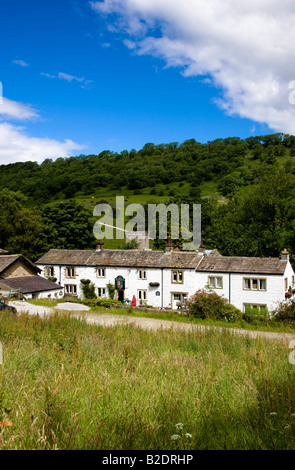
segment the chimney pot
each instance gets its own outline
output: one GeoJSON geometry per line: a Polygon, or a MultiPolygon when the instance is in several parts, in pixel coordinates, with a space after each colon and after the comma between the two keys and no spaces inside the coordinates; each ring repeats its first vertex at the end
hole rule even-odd
{"type": "Polygon", "coordinates": [[[171,253],[173,250],[173,245],[171,237],[168,237],[166,246],[165,247],[165,253],[171,253]]]}
{"type": "Polygon", "coordinates": [[[103,250],[104,242],[103,244],[102,240],[99,240],[96,247],[96,251],[100,251],[103,250]]]}
{"type": "Polygon", "coordinates": [[[280,255],[280,257],[281,261],[286,262],[290,261],[289,260],[289,253],[285,248],[284,250],[280,255]]]}

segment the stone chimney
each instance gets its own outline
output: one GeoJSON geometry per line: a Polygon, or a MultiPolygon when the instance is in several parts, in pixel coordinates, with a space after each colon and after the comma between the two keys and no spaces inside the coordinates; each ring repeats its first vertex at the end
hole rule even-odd
{"type": "Polygon", "coordinates": [[[206,249],[205,246],[203,239],[201,239],[201,243],[199,249],[198,248],[198,253],[203,254],[205,254],[206,249]]]}
{"type": "Polygon", "coordinates": [[[280,254],[280,258],[282,262],[288,262],[289,260],[289,253],[285,248],[284,251],[280,254]]]}
{"type": "Polygon", "coordinates": [[[96,247],[96,251],[101,251],[103,250],[104,242],[103,244],[102,240],[99,240],[96,247]]]}
{"type": "Polygon", "coordinates": [[[173,250],[173,245],[171,237],[168,237],[166,246],[165,247],[165,253],[166,253],[170,254],[173,250]]]}

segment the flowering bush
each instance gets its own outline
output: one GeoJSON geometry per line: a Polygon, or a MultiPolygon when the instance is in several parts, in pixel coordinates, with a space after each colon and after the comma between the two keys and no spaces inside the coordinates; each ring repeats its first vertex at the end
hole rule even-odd
{"type": "Polygon", "coordinates": [[[188,299],[187,304],[189,314],[197,318],[211,318],[217,320],[225,320],[229,322],[239,321],[242,317],[242,312],[238,309],[232,305],[228,303],[227,299],[218,295],[214,292],[209,293],[204,290],[198,290],[195,294],[188,299]]]}

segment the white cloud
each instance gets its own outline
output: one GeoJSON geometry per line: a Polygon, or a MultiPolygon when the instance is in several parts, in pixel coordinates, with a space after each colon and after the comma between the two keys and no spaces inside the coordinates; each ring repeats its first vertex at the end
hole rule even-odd
{"type": "Polygon", "coordinates": [[[101,2],[90,1],[93,10],[99,14],[117,13],[116,30],[124,31],[130,37],[124,41],[127,46],[138,54],[149,54],[162,59],[171,67],[179,67],[184,76],[209,76],[216,87],[222,91],[222,98],[216,99],[216,103],[228,114],[237,115],[262,123],[267,123],[273,130],[295,134],[295,106],[289,103],[289,82],[295,79],[294,61],[295,57],[294,41],[295,33],[295,4],[293,0],[285,0],[281,2],[273,0],[226,0],[222,2],[218,0],[105,0],[101,2]]]}
{"type": "Polygon", "coordinates": [[[69,157],[75,151],[84,149],[85,147],[74,142],[68,139],[63,142],[48,138],[38,138],[30,136],[26,134],[26,129],[22,127],[17,127],[6,122],[4,123],[0,123],[0,164],[7,164],[17,162],[34,161],[41,163],[45,158],[69,157]]]}
{"type": "Polygon", "coordinates": [[[2,104],[0,102],[0,164],[7,164],[16,162],[31,161],[36,161],[40,163],[46,158],[68,157],[75,151],[83,150],[86,147],[68,139],[62,142],[46,137],[45,138],[35,137],[28,134],[25,127],[17,126],[6,121],[20,121],[35,120],[40,118],[39,113],[29,105],[16,102],[3,97],[2,104]]]}
{"type": "Polygon", "coordinates": [[[45,78],[49,78],[53,79],[57,78],[57,76],[52,74],[41,72],[40,75],[47,77],[45,78]]]}
{"type": "Polygon", "coordinates": [[[6,120],[30,120],[35,119],[40,117],[37,111],[30,106],[25,104],[10,100],[4,97],[3,97],[0,103],[0,121],[5,119],[6,120]]]}
{"type": "Polygon", "coordinates": [[[92,80],[88,80],[83,77],[79,77],[71,75],[66,73],[60,72],[56,75],[51,74],[43,72],[39,74],[46,77],[46,78],[64,80],[70,83],[74,81],[81,83],[81,88],[89,88],[90,83],[91,84],[95,82],[92,80]]]}
{"type": "Polygon", "coordinates": [[[84,82],[84,77],[81,78],[64,73],[60,72],[59,74],[58,72],[58,78],[64,80],[68,81],[69,82],[75,81],[80,82],[84,82]]]}
{"type": "Polygon", "coordinates": [[[22,67],[29,67],[29,64],[22,60],[14,60],[12,63],[16,65],[18,65],[22,67]]]}

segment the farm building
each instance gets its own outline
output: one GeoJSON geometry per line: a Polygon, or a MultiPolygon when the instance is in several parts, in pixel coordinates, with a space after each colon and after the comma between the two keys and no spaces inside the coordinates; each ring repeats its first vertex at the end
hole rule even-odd
{"type": "Polygon", "coordinates": [[[0,292],[2,297],[9,297],[13,295],[19,295],[26,298],[36,299],[40,298],[57,297],[63,296],[63,288],[59,285],[41,276],[40,275],[40,269],[33,263],[21,254],[10,255],[4,250],[0,250],[0,292]]]}

